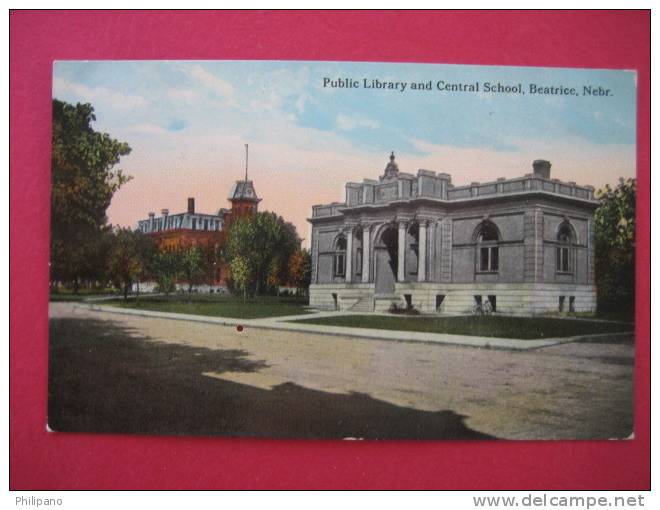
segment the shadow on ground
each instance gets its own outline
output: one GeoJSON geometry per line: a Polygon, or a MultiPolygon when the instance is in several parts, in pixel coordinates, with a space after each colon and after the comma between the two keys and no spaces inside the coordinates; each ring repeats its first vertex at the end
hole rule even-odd
{"type": "Polygon", "coordinates": [[[250,436],[289,438],[335,438],[356,437],[374,439],[487,439],[491,437],[464,426],[465,417],[451,411],[429,412],[397,406],[360,393],[341,395],[308,389],[292,383],[286,383],[267,390],[205,376],[203,372],[256,372],[268,366],[265,362],[249,360],[246,350],[216,350],[154,341],[112,321],[67,318],[50,320],[49,397],[49,427],[57,431],[250,436]]]}

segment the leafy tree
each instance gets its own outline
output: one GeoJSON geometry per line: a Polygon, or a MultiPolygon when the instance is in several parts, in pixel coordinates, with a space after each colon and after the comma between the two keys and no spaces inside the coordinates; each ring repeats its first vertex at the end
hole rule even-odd
{"type": "Polygon", "coordinates": [[[194,285],[202,283],[204,280],[206,275],[203,263],[203,259],[202,250],[197,245],[185,246],[179,250],[178,255],[180,262],[180,274],[182,278],[188,285],[188,293],[191,294],[194,285]]]}
{"type": "Polygon", "coordinates": [[[251,266],[245,258],[241,256],[237,256],[232,259],[229,268],[232,280],[235,287],[242,290],[243,294],[243,301],[246,302],[247,288],[252,279],[252,275],[251,266]]]}
{"type": "Polygon", "coordinates": [[[225,258],[230,265],[235,258],[242,258],[249,267],[249,271],[256,295],[265,287],[285,282],[288,260],[290,256],[300,245],[300,240],[293,225],[285,221],[272,212],[262,212],[249,217],[238,218],[231,224],[225,248],[225,258]]]}
{"type": "Polygon", "coordinates": [[[52,172],[51,209],[51,280],[71,283],[77,292],[82,279],[93,280],[99,278],[104,268],[104,261],[99,259],[99,248],[103,243],[103,237],[107,232],[107,222],[106,211],[115,192],[131,178],[118,170],[112,170],[122,157],[130,153],[129,145],[116,140],[106,133],[97,132],[90,125],[96,119],[93,108],[89,103],[73,105],[53,99],[52,152],[51,160],[52,172]]]}
{"type": "Polygon", "coordinates": [[[311,255],[309,251],[303,248],[295,251],[289,259],[289,265],[288,269],[289,279],[289,283],[294,286],[299,290],[302,289],[307,290],[311,282],[311,255]]]}
{"type": "Polygon", "coordinates": [[[154,259],[153,274],[158,285],[158,290],[168,295],[175,290],[176,279],[180,273],[180,256],[178,251],[174,250],[164,250],[158,251],[154,259]]]}
{"type": "Polygon", "coordinates": [[[206,281],[211,288],[216,280],[216,273],[221,264],[221,251],[218,245],[211,242],[198,245],[202,256],[202,269],[204,273],[206,281]]]}
{"type": "Polygon", "coordinates": [[[157,266],[157,260],[159,249],[157,244],[154,239],[138,231],[134,231],[136,246],[136,254],[140,261],[140,266],[139,270],[136,274],[137,292],[139,300],[140,283],[147,281],[153,281],[154,279],[157,266]]]}
{"type": "Polygon", "coordinates": [[[289,272],[290,267],[289,263],[291,256],[299,250],[301,245],[301,240],[297,233],[296,227],[291,223],[286,221],[279,215],[277,221],[280,227],[281,234],[276,252],[271,265],[271,278],[273,282],[272,286],[281,285],[289,285],[291,278],[289,272]]]}
{"type": "Polygon", "coordinates": [[[635,223],[636,179],[621,179],[614,189],[607,185],[596,193],[601,204],[594,216],[596,282],[598,289],[598,309],[606,311],[616,311],[632,312],[634,308],[635,286],[635,223]]]}
{"type": "Polygon", "coordinates": [[[148,276],[156,249],[152,240],[139,232],[124,228],[117,228],[110,236],[111,241],[108,252],[107,266],[109,276],[116,287],[122,289],[125,300],[134,283],[138,284],[148,276]]]}

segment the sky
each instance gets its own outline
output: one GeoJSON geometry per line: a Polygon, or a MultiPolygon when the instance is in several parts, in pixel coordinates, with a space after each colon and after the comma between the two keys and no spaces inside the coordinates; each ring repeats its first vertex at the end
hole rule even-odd
{"type": "Polygon", "coordinates": [[[198,212],[213,213],[229,204],[226,199],[234,181],[243,178],[245,171],[245,144],[249,144],[249,175],[261,200],[260,209],[274,211],[295,224],[306,246],[309,242],[309,218],[312,205],[344,200],[344,183],[381,176],[392,150],[401,171],[415,173],[421,168],[449,173],[455,185],[521,176],[530,172],[533,159],[550,159],[553,178],[599,187],[636,174],[636,74],[630,71],[420,64],[254,61],[64,61],[53,64],[53,97],[72,103],[92,103],[97,119],[93,127],[131,145],[132,152],[116,166],[134,178],[117,191],[107,212],[111,224],[136,227],[137,221],[166,207],[173,213],[186,211],[187,197],[195,197],[198,212]],[[530,86],[575,88],[576,95],[531,94],[530,86]],[[479,82],[479,91],[439,90],[438,81],[459,88],[479,82]],[[518,87],[525,93],[484,90],[486,84],[518,87]],[[584,94],[584,86],[609,93],[605,95],[584,94]],[[410,88],[412,83],[430,85],[432,90],[410,88]],[[373,87],[374,80],[397,88],[373,87]]]}

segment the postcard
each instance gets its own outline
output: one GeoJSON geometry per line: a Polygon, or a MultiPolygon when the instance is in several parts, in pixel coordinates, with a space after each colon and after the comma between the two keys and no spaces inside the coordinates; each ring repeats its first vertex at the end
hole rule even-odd
{"type": "Polygon", "coordinates": [[[48,427],[51,431],[279,438],[484,440],[624,439],[633,437],[636,145],[636,72],[617,70],[418,64],[274,61],[58,61],[53,68],[52,202],[50,262],[48,427]]]}

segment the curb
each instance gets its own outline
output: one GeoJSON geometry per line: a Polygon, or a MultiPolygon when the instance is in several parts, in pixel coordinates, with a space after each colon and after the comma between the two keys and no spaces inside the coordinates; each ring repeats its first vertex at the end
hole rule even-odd
{"type": "MultiPolygon", "coordinates": [[[[568,343],[607,337],[633,336],[635,332],[613,333],[606,333],[568,337],[529,340],[430,333],[331,326],[292,323],[288,322],[297,316],[284,316],[275,318],[253,319],[244,320],[233,318],[205,316],[131,309],[96,305],[88,301],[87,303],[76,303],[74,307],[93,311],[142,317],[202,323],[223,326],[240,326],[258,329],[289,331],[374,340],[443,345],[450,345],[501,350],[528,351],[568,343]]],[[[340,312],[336,315],[346,315],[340,312]]],[[[311,314],[304,317],[310,318],[311,314]]]]}

